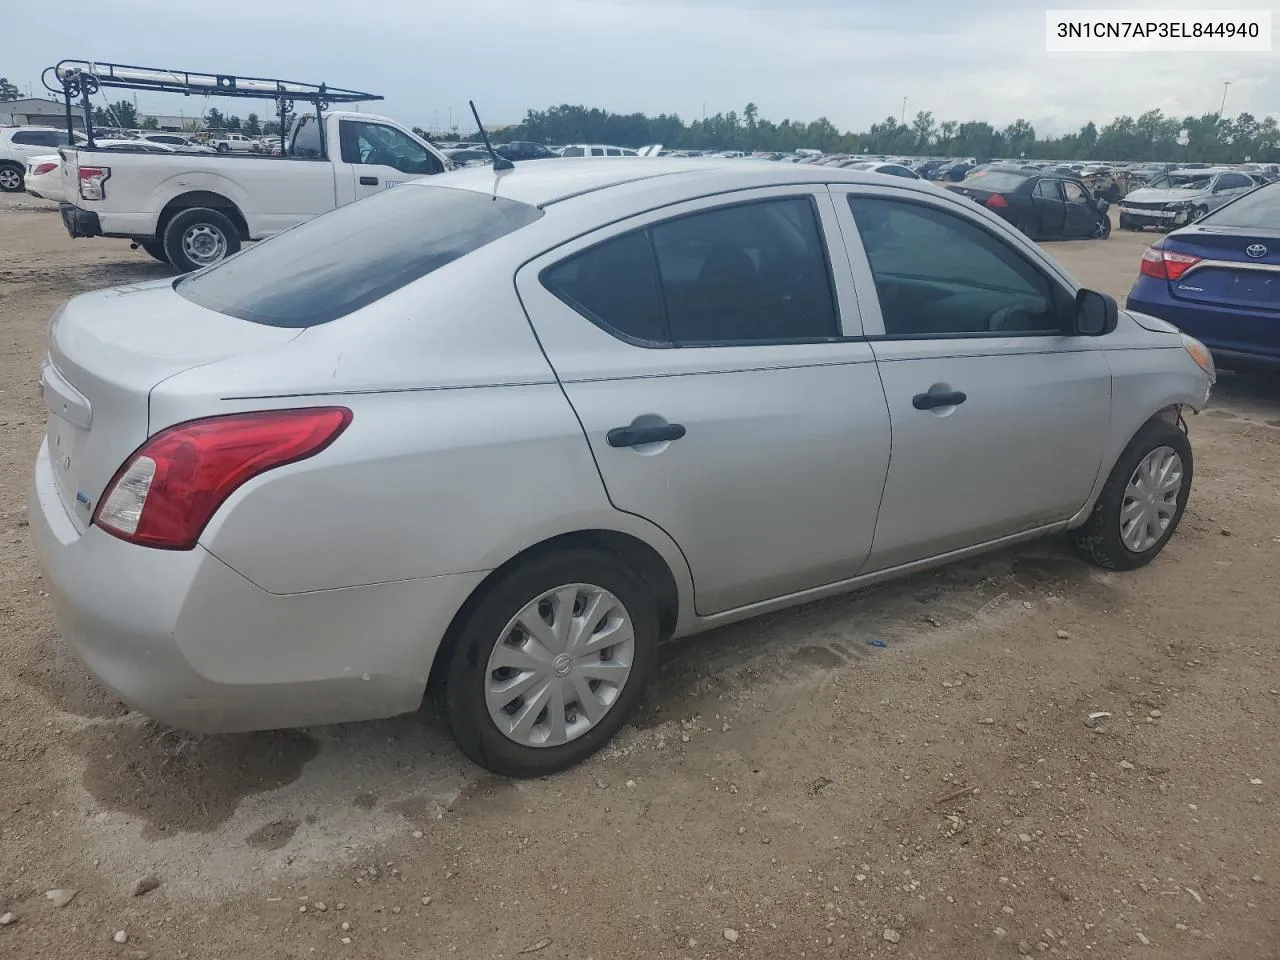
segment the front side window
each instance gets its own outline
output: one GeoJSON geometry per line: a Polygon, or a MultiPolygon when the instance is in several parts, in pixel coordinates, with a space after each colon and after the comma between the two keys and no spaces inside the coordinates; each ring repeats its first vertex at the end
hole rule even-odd
{"type": "Polygon", "coordinates": [[[1072,203],[1087,203],[1089,198],[1083,187],[1077,183],[1069,181],[1064,181],[1063,186],[1067,202],[1072,203]]]}
{"type": "Polygon", "coordinates": [[[712,209],[671,219],[614,238],[543,271],[542,280],[551,292],[610,332],[651,345],[680,346],[792,342],[828,339],[840,336],[831,279],[816,210],[809,197],[791,197],[712,209]]]}
{"type": "Polygon", "coordinates": [[[345,163],[387,166],[404,173],[423,175],[441,172],[441,164],[425,147],[398,130],[384,124],[343,119],[339,123],[342,159],[345,163]]]}
{"type": "Polygon", "coordinates": [[[968,218],[923,204],[872,197],[849,198],[874,279],[887,337],[895,338],[996,334],[1006,335],[1060,333],[1063,329],[1064,295],[1041,271],[981,225],[968,218]]]}

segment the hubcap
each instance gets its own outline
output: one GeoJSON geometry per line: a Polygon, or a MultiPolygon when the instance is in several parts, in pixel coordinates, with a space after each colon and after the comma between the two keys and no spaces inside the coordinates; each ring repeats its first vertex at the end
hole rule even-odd
{"type": "Polygon", "coordinates": [[[516,743],[533,747],[558,746],[583,735],[607,716],[621,693],[631,672],[635,644],[633,623],[623,604],[609,591],[590,584],[569,584],[550,590],[530,602],[508,623],[489,657],[485,677],[485,698],[490,717],[501,732],[516,743]]]}
{"type": "Polygon", "coordinates": [[[1144,553],[1157,543],[1164,534],[1177,513],[1179,495],[1183,482],[1183,465],[1177,452],[1166,445],[1152,450],[1138,465],[1127,484],[1120,512],[1120,531],[1122,542],[1133,553],[1144,553]]]}
{"type": "Polygon", "coordinates": [[[182,242],[184,251],[191,260],[197,263],[206,264],[217,262],[225,257],[227,245],[226,238],[220,230],[208,224],[193,224],[183,235],[182,242]]]}
{"type": "Polygon", "coordinates": [[[21,177],[19,173],[11,168],[0,170],[0,185],[9,190],[15,190],[21,184],[21,177]]]}

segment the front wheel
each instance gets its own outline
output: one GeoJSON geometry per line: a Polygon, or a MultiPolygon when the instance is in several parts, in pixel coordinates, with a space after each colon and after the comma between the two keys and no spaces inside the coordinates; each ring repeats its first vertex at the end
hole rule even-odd
{"type": "Polygon", "coordinates": [[[237,252],[241,244],[239,233],[235,225],[225,214],[211,208],[192,208],[180,212],[169,221],[163,233],[163,246],[169,262],[181,272],[190,272],[218,262],[237,252]]]}
{"type": "Polygon", "coordinates": [[[1193,475],[1192,450],[1186,435],[1178,426],[1162,419],[1154,419],[1143,426],[1129,443],[1112,470],[1089,518],[1083,526],[1071,533],[1072,544],[1088,560],[1103,568],[1117,570],[1135,569],[1148,563],[1158,555],[1175,531],[1185,510],[1193,475]]]}
{"type": "Polygon", "coordinates": [[[1095,231],[1094,237],[1100,239],[1105,239],[1109,238],[1112,229],[1109,215],[1103,214],[1099,222],[1095,231]]]}
{"type": "Polygon", "coordinates": [[[470,759],[500,776],[531,777],[551,774],[582,762],[612,738],[636,707],[655,665],[659,629],[656,605],[644,582],[617,555],[584,548],[539,557],[517,568],[486,591],[460,629],[448,658],[442,694],[443,711],[456,742],[470,759]]]}

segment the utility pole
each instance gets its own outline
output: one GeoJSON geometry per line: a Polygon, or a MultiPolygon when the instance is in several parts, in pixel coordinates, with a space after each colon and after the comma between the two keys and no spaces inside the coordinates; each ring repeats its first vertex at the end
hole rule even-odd
{"type": "Polygon", "coordinates": [[[902,108],[901,123],[905,126],[905,115],[907,103],[907,97],[903,96],[902,108]]]}
{"type": "Polygon", "coordinates": [[[1223,82],[1224,90],[1221,104],[1219,112],[1219,117],[1224,116],[1226,98],[1229,87],[1232,83],[1232,81],[1227,80],[1223,82]]]}
{"type": "Polygon", "coordinates": [[[704,123],[706,120],[706,104],[704,101],[702,104],[702,119],[704,123]]]}

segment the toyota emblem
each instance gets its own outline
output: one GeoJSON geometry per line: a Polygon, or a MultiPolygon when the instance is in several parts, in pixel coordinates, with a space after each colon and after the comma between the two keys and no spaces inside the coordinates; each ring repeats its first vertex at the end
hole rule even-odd
{"type": "Polygon", "coordinates": [[[1261,244],[1252,244],[1246,248],[1246,254],[1250,257],[1255,259],[1264,257],[1267,253],[1267,247],[1261,244]]]}

